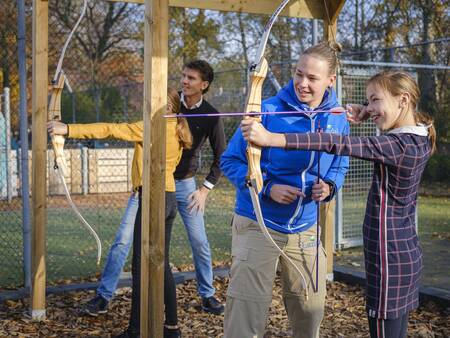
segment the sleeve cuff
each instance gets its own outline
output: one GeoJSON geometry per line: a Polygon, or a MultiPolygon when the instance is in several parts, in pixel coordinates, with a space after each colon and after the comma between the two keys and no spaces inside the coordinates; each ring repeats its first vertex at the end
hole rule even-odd
{"type": "Polygon", "coordinates": [[[330,187],[330,194],[326,199],[325,197],[324,202],[330,202],[335,196],[337,190],[337,186],[336,185],[333,181],[329,180],[324,180],[324,182],[328,184],[330,187]]]}
{"type": "Polygon", "coordinates": [[[210,182],[206,180],[203,182],[203,186],[209,190],[212,190],[214,188],[214,184],[213,184],[210,182]]]}

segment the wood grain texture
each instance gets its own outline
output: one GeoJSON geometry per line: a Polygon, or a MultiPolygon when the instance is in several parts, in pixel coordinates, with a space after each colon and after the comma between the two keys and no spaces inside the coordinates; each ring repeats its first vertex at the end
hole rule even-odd
{"type": "Polygon", "coordinates": [[[48,61],[48,1],[33,0],[32,46],[32,156],[33,160],[32,165],[32,281],[31,305],[33,320],[44,320],[46,304],[45,298],[46,278],[46,262],[45,258],[46,250],[47,190],[46,183],[47,155],[47,133],[46,129],[47,115],[48,61]]]}
{"type": "MultiPolygon", "coordinates": [[[[169,0],[169,6],[173,7],[190,8],[204,9],[231,12],[237,12],[267,15],[271,15],[282,1],[266,0],[257,0],[257,5],[255,5],[256,0],[169,0]]],[[[285,16],[301,18],[312,18],[323,19],[323,3],[319,0],[298,0],[296,1],[291,1],[281,13],[280,16],[285,16]]],[[[107,0],[115,2],[144,3],[144,0],[107,0]]]]}
{"type": "Polygon", "coordinates": [[[165,148],[166,124],[163,116],[166,112],[167,98],[168,56],[168,0],[145,0],[144,72],[144,105],[143,110],[144,118],[144,156],[143,179],[142,210],[141,268],[141,338],[163,337],[164,309],[164,252],[165,206],[165,148]]]}

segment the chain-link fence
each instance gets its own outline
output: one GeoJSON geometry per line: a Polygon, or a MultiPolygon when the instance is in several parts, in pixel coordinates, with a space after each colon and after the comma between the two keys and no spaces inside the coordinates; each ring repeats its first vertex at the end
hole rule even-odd
{"type": "Polygon", "coordinates": [[[0,249],[0,254],[2,258],[2,263],[0,269],[0,288],[10,285],[16,286],[23,283],[23,259],[22,250],[23,244],[22,221],[22,199],[18,197],[17,190],[21,183],[16,172],[20,170],[17,159],[21,157],[17,141],[18,131],[18,116],[17,112],[18,100],[18,55],[16,46],[17,42],[17,17],[15,1],[1,1],[0,6],[0,112],[0,249]]]}
{"type": "MultiPolygon", "coordinates": [[[[362,223],[365,213],[365,208],[369,182],[371,182],[373,169],[373,163],[354,158],[350,158],[350,165],[345,179],[345,183],[338,195],[337,200],[337,211],[338,215],[337,219],[335,239],[337,248],[349,247],[362,245],[362,223]]],[[[350,103],[363,103],[366,99],[365,83],[368,79],[378,71],[372,68],[365,69],[353,67],[353,68],[343,66],[337,79],[337,84],[338,94],[343,105],[350,103]]],[[[350,133],[351,136],[372,136],[377,134],[377,128],[373,122],[367,122],[361,125],[351,126],[350,133]]]]}
{"type": "MultiPolygon", "coordinates": [[[[70,44],[63,65],[73,92],[65,90],[62,99],[62,121],[70,123],[117,122],[133,122],[142,119],[143,76],[143,6],[102,1],[90,2],[86,16],[70,44]]],[[[236,112],[242,110],[246,96],[248,59],[245,48],[254,49],[266,18],[242,14],[209,12],[171,8],[169,76],[169,85],[179,88],[179,75],[184,62],[193,58],[205,58],[215,67],[215,79],[206,99],[221,112],[236,112]],[[250,37],[248,41],[238,40],[241,34],[250,37]]],[[[103,242],[103,257],[107,254],[123,214],[131,187],[131,161],[133,154],[133,144],[115,140],[96,141],[67,139],[65,154],[69,169],[67,182],[75,203],[90,224],[95,228],[103,242]]],[[[18,117],[17,52],[14,44],[17,13],[13,2],[1,2],[6,9],[10,40],[1,50],[9,61],[9,65],[2,64],[3,89],[9,82],[11,115],[11,138],[4,137],[4,108],[0,117],[1,138],[0,143],[0,253],[4,263],[0,265],[0,288],[17,287],[23,284],[22,208],[20,150],[17,135],[19,122],[18,117]],[[5,69],[9,75],[8,83],[4,81],[5,69]],[[6,150],[6,142],[11,142],[11,151],[6,150]]],[[[47,280],[56,283],[63,279],[85,279],[100,271],[95,264],[96,247],[94,241],[79,222],[66,202],[58,177],[54,172],[51,152],[49,152],[47,178],[48,199],[47,244],[47,280]]],[[[371,179],[372,164],[353,159],[340,200],[342,218],[337,227],[336,243],[340,246],[349,246],[360,242],[367,186],[371,179]]],[[[307,25],[303,20],[283,18],[274,28],[275,39],[269,43],[268,52],[273,66],[263,89],[263,97],[274,95],[291,77],[292,63],[281,63],[310,44],[309,38],[293,39],[299,34],[310,36],[307,25]],[[290,55],[286,56],[279,51],[289,49],[290,55]]],[[[223,177],[208,197],[205,222],[215,262],[229,260],[231,233],[229,226],[234,203],[234,188],[223,177]]],[[[49,76],[52,77],[63,44],[78,15],[81,1],[50,1],[49,76]]],[[[368,66],[360,67],[344,66],[338,83],[343,103],[364,101],[365,93],[365,79],[379,69],[368,66]]],[[[171,244],[171,260],[175,265],[192,263],[191,251],[181,219],[177,217],[171,244]]],[[[212,155],[208,143],[202,151],[199,181],[208,173],[212,155]]],[[[28,91],[31,87],[31,21],[27,15],[27,39],[28,91]]],[[[225,132],[228,140],[239,125],[238,119],[224,118],[225,132]]],[[[351,129],[353,135],[372,135],[377,132],[372,124],[351,129]]],[[[31,15],[31,1],[27,1],[27,11],[31,15]]],[[[29,156],[31,169],[31,150],[29,156]]],[[[126,271],[130,268],[128,260],[126,271]]]]}

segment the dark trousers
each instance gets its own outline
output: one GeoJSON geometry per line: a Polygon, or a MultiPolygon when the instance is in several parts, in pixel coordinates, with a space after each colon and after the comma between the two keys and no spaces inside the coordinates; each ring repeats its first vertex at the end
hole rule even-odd
{"type": "Polygon", "coordinates": [[[373,318],[369,316],[368,317],[370,333],[371,338],[407,338],[407,333],[408,319],[409,313],[407,313],[401,317],[394,319],[383,319],[373,318]]]}
{"type": "MultiPolygon", "coordinates": [[[[171,233],[176,214],[176,197],[175,192],[165,192],[165,260],[164,265],[165,269],[164,274],[164,293],[165,315],[165,324],[170,325],[177,325],[178,321],[177,316],[177,311],[176,288],[173,276],[169,263],[169,254],[171,233]]],[[[139,198],[139,206],[136,218],[134,231],[133,244],[132,271],[132,299],[131,312],[129,324],[129,331],[138,333],[140,330],[140,280],[141,246],[141,216],[142,200],[140,191],[139,198]]]]}

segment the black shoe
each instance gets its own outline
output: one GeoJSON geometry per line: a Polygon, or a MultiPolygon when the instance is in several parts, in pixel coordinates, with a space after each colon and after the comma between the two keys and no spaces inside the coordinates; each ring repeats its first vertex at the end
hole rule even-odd
{"type": "Polygon", "coordinates": [[[99,295],[98,295],[92,299],[85,304],[83,310],[86,314],[97,317],[99,314],[103,314],[107,312],[107,307],[109,302],[101,296],[99,295]]]}
{"type": "Polygon", "coordinates": [[[169,328],[165,326],[164,327],[164,338],[181,338],[181,330],[178,328],[169,328]]]}
{"type": "Polygon", "coordinates": [[[224,310],[224,305],[223,305],[213,296],[210,297],[202,299],[202,309],[207,312],[217,315],[223,314],[224,310]]]}
{"type": "Polygon", "coordinates": [[[133,331],[127,330],[122,333],[116,336],[111,337],[113,338],[140,338],[140,334],[133,331]]]}

